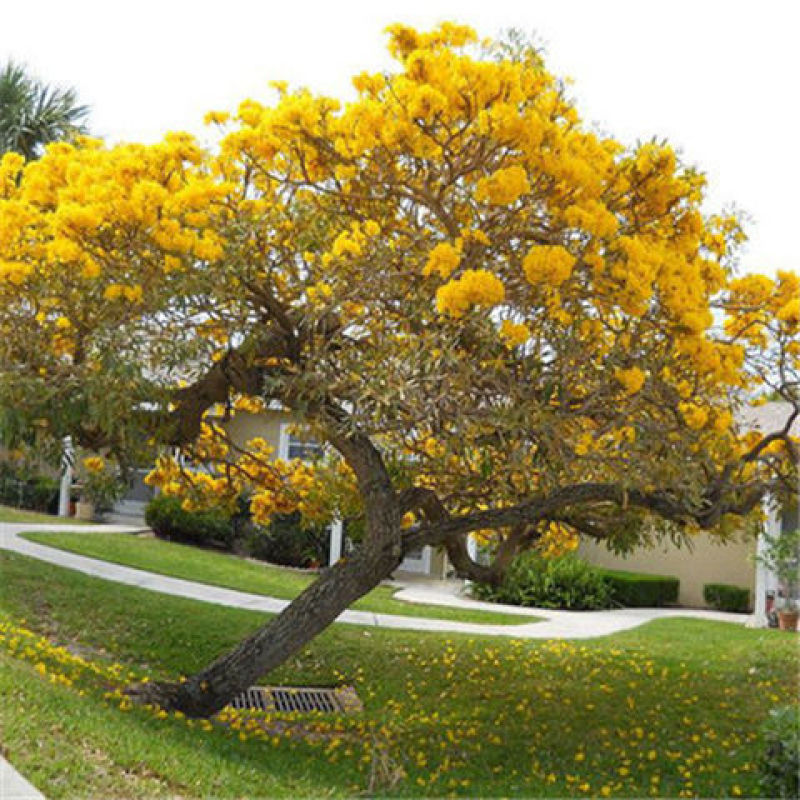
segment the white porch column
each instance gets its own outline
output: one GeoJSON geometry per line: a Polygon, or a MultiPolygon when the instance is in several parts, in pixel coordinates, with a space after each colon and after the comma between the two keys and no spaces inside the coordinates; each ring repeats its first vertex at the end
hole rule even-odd
{"type": "Polygon", "coordinates": [[[332,522],[330,528],[330,538],[329,565],[332,566],[341,558],[343,541],[343,524],[341,520],[337,519],[332,522]]]}
{"type": "MultiPolygon", "coordinates": [[[[469,558],[473,561],[477,561],[478,553],[478,548],[477,541],[473,534],[471,533],[467,535],[466,546],[469,558]]],[[[471,585],[473,582],[469,579],[464,579],[464,586],[465,588],[471,585]]]]}
{"type": "Polygon", "coordinates": [[[62,463],[62,474],[59,493],[58,515],[62,517],[68,517],[70,506],[70,494],[73,478],[74,454],[71,437],[68,436],[63,439],[62,463]]]}
{"type": "MultiPolygon", "coordinates": [[[[777,579],[767,568],[764,564],[756,560],[756,571],[754,607],[752,626],[762,628],[768,626],[766,607],[767,591],[777,589],[777,579]]],[[[765,509],[766,517],[763,530],[773,536],[777,536],[780,532],[781,521],[780,508],[768,498],[765,502],[765,509]]],[[[757,538],[756,557],[761,556],[765,551],[767,547],[762,531],[757,538]]]]}

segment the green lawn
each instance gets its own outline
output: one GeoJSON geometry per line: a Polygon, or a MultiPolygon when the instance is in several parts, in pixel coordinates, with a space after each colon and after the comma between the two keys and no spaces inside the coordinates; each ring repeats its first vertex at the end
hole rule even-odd
{"type": "MultiPolygon", "coordinates": [[[[72,552],[161,574],[283,599],[292,599],[312,582],[313,574],[252,561],[231,555],[165,541],[150,537],[95,533],[25,533],[25,538],[72,552]]],[[[353,608],[372,612],[491,624],[517,624],[535,622],[538,618],[487,611],[418,604],[395,599],[391,587],[378,587],[354,604],[353,608]]]]}
{"type": "Polygon", "coordinates": [[[757,796],[758,727],[772,707],[797,698],[796,637],[776,631],[754,631],[733,624],[673,619],[651,623],[629,633],[587,642],[532,642],[332,627],[268,679],[289,684],[353,684],[366,704],[364,712],[351,717],[278,715],[265,722],[270,732],[190,721],[121,705],[103,693],[128,679],[173,677],[194,671],[263,622],[264,615],[176,598],[107,582],[10,553],[0,552],[0,721],[5,755],[50,798],[81,796],[182,797],[352,796],[358,794],[397,796],[695,796],[710,797],[757,796]]]}
{"type": "Polygon", "coordinates": [[[0,505],[0,523],[4,522],[13,523],[36,523],[59,524],[87,524],[74,519],[62,517],[30,511],[22,510],[0,505]]]}

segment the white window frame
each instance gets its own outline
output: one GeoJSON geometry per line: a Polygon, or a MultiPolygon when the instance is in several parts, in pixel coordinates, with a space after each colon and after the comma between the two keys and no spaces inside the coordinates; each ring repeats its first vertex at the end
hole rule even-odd
{"type": "Polygon", "coordinates": [[[279,426],[278,457],[284,460],[289,460],[289,454],[292,436],[289,429],[297,423],[289,422],[281,422],[279,426]]]}

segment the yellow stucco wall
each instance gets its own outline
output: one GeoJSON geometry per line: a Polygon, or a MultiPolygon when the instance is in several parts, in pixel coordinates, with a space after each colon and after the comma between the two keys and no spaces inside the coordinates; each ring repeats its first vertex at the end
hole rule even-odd
{"type": "Polygon", "coordinates": [[[725,544],[714,543],[705,533],[692,537],[694,546],[691,552],[685,547],[678,548],[666,542],[651,549],[640,548],[625,557],[617,556],[610,552],[600,543],[582,540],[578,553],[590,563],[606,568],[653,574],[670,575],[680,579],[679,604],[690,607],[706,607],[703,597],[703,586],[708,583],[724,583],[750,589],[752,602],[755,580],[755,567],[751,558],[755,548],[754,542],[745,538],[725,544]]]}
{"type": "Polygon", "coordinates": [[[284,412],[267,410],[259,415],[239,412],[231,419],[225,423],[225,427],[235,443],[240,446],[244,446],[246,442],[259,436],[264,439],[275,448],[274,457],[278,456],[281,423],[293,421],[292,417],[284,412]]]}

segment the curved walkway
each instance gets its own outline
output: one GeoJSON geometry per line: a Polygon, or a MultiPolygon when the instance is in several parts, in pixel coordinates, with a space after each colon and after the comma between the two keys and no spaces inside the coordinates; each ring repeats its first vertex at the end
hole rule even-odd
{"type": "MultiPolygon", "coordinates": [[[[542,621],[508,625],[472,623],[348,610],[337,617],[337,622],[392,629],[503,636],[517,639],[592,638],[631,629],[653,619],[680,617],[740,623],[747,623],[749,615],[713,611],[680,609],[620,609],[582,612],[530,609],[480,602],[437,589],[434,582],[407,584],[394,596],[413,603],[477,609],[536,617],[542,621]]],[[[228,589],[166,576],[79,555],[23,539],[19,534],[27,532],[66,532],[133,533],[143,529],[114,525],[73,526],[26,523],[0,523],[0,548],[103,579],[162,593],[220,605],[270,613],[280,612],[290,601],[228,589]]]]}

